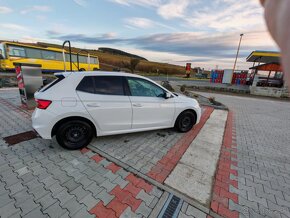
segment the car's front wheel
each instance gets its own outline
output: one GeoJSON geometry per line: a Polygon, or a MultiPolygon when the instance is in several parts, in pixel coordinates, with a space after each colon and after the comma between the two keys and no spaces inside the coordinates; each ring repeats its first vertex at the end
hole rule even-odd
{"type": "Polygon", "coordinates": [[[93,137],[93,129],[90,124],[84,121],[78,120],[72,120],[66,122],[59,126],[59,127],[56,133],[56,139],[59,144],[63,147],[67,149],[73,150],[82,148],[88,145],[91,141],[93,137]]]}
{"type": "Polygon", "coordinates": [[[191,130],[196,122],[196,116],[193,112],[189,111],[183,111],[178,117],[175,124],[176,129],[180,132],[187,132],[191,130]]]}

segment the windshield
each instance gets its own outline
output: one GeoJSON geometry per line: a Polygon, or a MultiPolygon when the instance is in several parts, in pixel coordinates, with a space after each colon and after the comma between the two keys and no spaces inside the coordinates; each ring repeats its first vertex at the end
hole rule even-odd
{"type": "Polygon", "coordinates": [[[0,44],[0,60],[1,58],[5,59],[5,55],[4,48],[3,44],[0,44]]]}

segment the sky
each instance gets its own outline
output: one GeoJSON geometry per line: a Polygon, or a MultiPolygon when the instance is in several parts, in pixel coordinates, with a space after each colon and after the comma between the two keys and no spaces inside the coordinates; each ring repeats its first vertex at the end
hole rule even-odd
{"type": "Polygon", "coordinates": [[[109,47],[119,49],[142,56],[151,61],[155,61],[183,65],[188,62],[194,67],[228,69],[232,69],[241,33],[245,34],[242,41],[240,53],[237,65],[237,69],[246,69],[251,65],[246,62],[246,58],[253,50],[263,50],[278,51],[277,47],[268,33],[263,16],[263,11],[258,0],[0,0],[0,39],[33,42],[41,41],[61,44],[65,40],[70,40],[75,47],[95,49],[102,47],[109,47]]]}

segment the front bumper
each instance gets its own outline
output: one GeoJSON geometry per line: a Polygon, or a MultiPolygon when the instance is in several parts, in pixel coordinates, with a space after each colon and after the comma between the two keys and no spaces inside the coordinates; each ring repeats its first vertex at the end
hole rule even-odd
{"type": "Polygon", "coordinates": [[[197,108],[196,106],[196,111],[197,117],[196,124],[198,124],[200,122],[202,113],[202,110],[200,106],[198,106],[197,108]]]}

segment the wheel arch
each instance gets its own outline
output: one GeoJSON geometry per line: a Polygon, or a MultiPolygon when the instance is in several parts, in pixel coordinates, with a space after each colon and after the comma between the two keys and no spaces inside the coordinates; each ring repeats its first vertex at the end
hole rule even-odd
{"type": "Polygon", "coordinates": [[[57,129],[64,123],[69,121],[76,120],[80,120],[86,122],[93,128],[94,132],[94,136],[97,136],[97,129],[95,125],[92,121],[87,118],[79,116],[69,116],[71,117],[67,117],[60,120],[53,126],[51,133],[51,137],[55,136],[56,134],[57,129]]]}
{"type": "Polygon", "coordinates": [[[187,112],[192,112],[195,116],[195,121],[194,126],[197,122],[197,113],[194,109],[190,108],[188,109],[186,109],[179,113],[175,120],[174,125],[176,125],[176,123],[181,114],[184,114],[182,113],[189,111],[187,112]]]}

